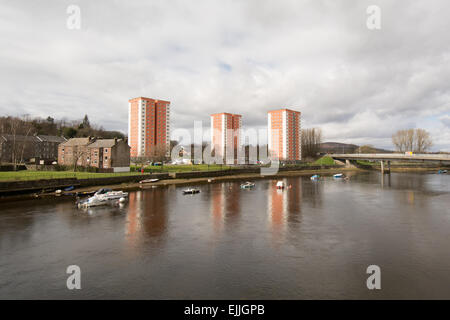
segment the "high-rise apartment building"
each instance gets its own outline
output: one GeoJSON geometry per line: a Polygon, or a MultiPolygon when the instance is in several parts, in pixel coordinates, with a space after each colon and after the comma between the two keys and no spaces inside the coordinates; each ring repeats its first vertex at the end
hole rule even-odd
{"type": "Polygon", "coordinates": [[[287,109],[268,111],[268,145],[269,153],[272,159],[276,158],[277,159],[287,161],[292,161],[301,160],[301,114],[300,112],[287,109]]]}
{"type": "Polygon", "coordinates": [[[168,101],[154,99],[141,97],[137,97],[129,100],[129,114],[128,139],[131,149],[130,151],[131,157],[149,157],[164,154],[169,155],[170,139],[170,102],[168,101]]]}
{"type": "Polygon", "coordinates": [[[215,150],[215,156],[226,159],[230,158],[233,153],[234,155],[233,159],[236,159],[237,151],[241,146],[241,138],[242,116],[237,114],[223,113],[211,114],[211,139],[212,149],[215,150]]]}

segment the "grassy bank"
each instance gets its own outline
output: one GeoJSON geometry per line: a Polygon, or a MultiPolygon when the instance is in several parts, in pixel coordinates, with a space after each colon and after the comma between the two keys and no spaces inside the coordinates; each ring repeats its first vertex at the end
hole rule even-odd
{"type": "MultiPolygon", "coordinates": [[[[231,166],[214,164],[210,165],[204,164],[199,164],[195,165],[175,165],[153,166],[144,166],[143,168],[145,173],[157,173],[178,172],[204,171],[209,171],[228,170],[236,167],[231,166]]],[[[141,166],[131,166],[131,172],[140,172],[142,168],[141,166]]]]}
{"type": "Polygon", "coordinates": [[[32,180],[47,179],[75,178],[79,179],[98,178],[106,177],[123,176],[137,175],[141,173],[135,172],[109,173],[100,173],[84,172],[62,171],[42,171],[24,170],[22,171],[14,171],[0,172],[0,181],[32,180]]]}
{"type": "MultiPolygon", "coordinates": [[[[10,181],[31,180],[50,179],[71,178],[84,179],[110,177],[138,175],[141,174],[141,170],[144,169],[144,173],[161,173],[184,172],[203,172],[208,171],[231,170],[240,168],[240,166],[232,166],[213,164],[214,165],[201,164],[196,165],[175,165],[153,166],[130,166],[130,172],[114,173],[72,172],[74,171],[35,171],[31,170],[15,171],[0,172],[0,181],[10,181]]],[[[329,157],[323,157],[314,162],[305,163],[294,165],[286,165],[286,167],[310,166],[327,165],[333,165],[335,164],[333,159],[329,157]]]]}

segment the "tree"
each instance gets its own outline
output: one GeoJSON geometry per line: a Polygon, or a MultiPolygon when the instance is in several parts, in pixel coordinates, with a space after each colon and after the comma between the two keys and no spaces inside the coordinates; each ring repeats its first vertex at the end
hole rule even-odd
{"type": "Polygon", "coordinates": [[[397,151],[402,152],[406,152],[410,151],[419,153],[427,151],[432,145],[432,140],[430,135],[427,131],[423,129],[418,128],[416,129],[412,129],[400,130],[392,135],[392,141],[397,151]]]}
{"type": "Polygon", "coordinates": [[[320,128],[309,128],[302,130],[301,140],[302,152],[302,157],[307,158],[316,158],[320,150],[320,146],[322,142],[322,132],[320,128]]]}
{"type": "Polygon", "coordinates": [[[14,172],[17,168],[17,165],[23,162],[24,153],[26,148],[35,147],[28,143],[28,137],[33,133],[33,127],[27,117],[24,116],[23,119],[15,117],[9,119],[7,133],[11,135],[12,139],[11,152],[11,160],[14,167],[14,172]]]}
{"type": "Polygon", "coordinates": [[[152,151],[151,149],[149,158],[154,162],[162,162],[166,160],[167,158],[167,148],[165,144],[160,143],[153,146],[152,147],[152,151]]]}
{"type": "Polygon", "coordinates": [[[400,130],[398,131],[392,135],[392,142],[394,145],[397,151],[401,152],[405,152],[406,148],[406,130],[400,130]]]}
{"type": "Polygon", "coordinates": [[[89,149],[85,147],[81,146],[74,146],[73,149],[73,155],[72,153],[73,159],[73,171],[75,172],[77,168],[79,160],[81,160],[81,166],[84,166],[85,164],[86,159],[89,154],[89,149]]]}
{"type": "Polygon", "coordinates": [[[77,130],[72,127],[65,127],[62,131],[63,136],[67,138],[72,138],[76,136],[77,134],[77,130]]]}
{"type": "Polygon", "coordinates": [[[82,123],[80,124],[80,128],[89,128],[91,127],[90,124],[88,117],[88,115],[86,114],[83,119],[82,123]]]}
{"type": "Polygon", "coordinates": [[[421,153],[427,151],[432,145],[432,140],[430,135],[426,130],[422,129],[416,129],[415,136],[415,140],[416,140],[415,144],[416,148],[416,152],[421,153]]]}

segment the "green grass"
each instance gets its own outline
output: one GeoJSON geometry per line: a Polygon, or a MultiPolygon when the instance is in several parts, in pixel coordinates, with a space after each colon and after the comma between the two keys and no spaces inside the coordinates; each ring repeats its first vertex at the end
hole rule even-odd
{"type": "MultiPolygon", "coordinates": [[[[0,172],[0,181],[36,180],[43,179],[75,178],[79,179],[98,178],[107,177],[124,176],[137,175],[141,174],[140,170],[141,166],[131,166],[131,172],[111,173],[76,172],[70,171],[35,171],[29,170],[0,172]]],[[[148,166],[144,167],[145,174],[152,173],[178,172],[201,171],[210,171],[231,169],[236,167],[213,165],[210,166],[202,164],[203,165],[174,165],[154,166],[148,166]]]]}
{"type": "MultiPolygon", "coordinates": [[[[201,171],[211,171],[224,170],[236,168],[231,166],[212,164],[214,165],[201,164],[196,165],[175,165],[153,166],[144,166],[144,173],[172,172],[180,172],[201,171]]],[[[139,171],[141,170],[141,166],[132,166],[131,169],[133,172],[134,170],[139,171]]]]}
{"type": "Polygon", "coordinates": [[[76,178],[81,179],[106,177],[123,176],[136,175],[140,173],[136,172],[132,172],[110,173],[98,173],[84,172],[62,171],[40,171],[25,170],[21,171],[14,171],[0,172],[0,181],[28,180],[50,179],[69,178],[76,178]]]}
{"type": "Polygon", "coordinates": [[[334,159],[328,156],[325,156],[321,158],[312,163],[312,165],[316,166],[317,165],[334,165],[335,163],[334,159]]]}

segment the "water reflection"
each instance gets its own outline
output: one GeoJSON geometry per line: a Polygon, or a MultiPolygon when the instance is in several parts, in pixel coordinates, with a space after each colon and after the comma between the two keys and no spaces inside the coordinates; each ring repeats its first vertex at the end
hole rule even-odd
{"type": "Polygon", "coordinates": [[[211,185],[210,204],[210,211],[212,215],[213,226],[215,234],[219,234],[222,230],[223,227],[232,227],[238,223],[241,209],[241,190],[238,184],[234,183],[223,183],[211,185]]]}
{"type": "Polygon", "coordinates": [[[146,240],[152,240],[154,244],[161,245],[164,241],[168,226],[168,201],[167,203],[168,192],[163,188],[156,188],[143,191],[131,192],[129,195],[129,201],[127,217],[126,230],[127,241],[132,245],[135,245],[146,240]]]}
{"type": "Polygon", "coordinates": [[[73,298],[73,293],[65,289],[67,265],[75,263],[87,271],[83,290],[77,293],[79,298],[194,299],[294,299],[311,298],[370,299],[375,296],[364,285],[366,280],[365,267],[374,263],[382,266],[386,287],[376,294],[380,298],[450,298],[450,256],[447,251],[450,234],[450,175],[392,174],[390,187],[387,174],[382,188],[378,172],[354,174],[349,181],[336,180],[329,176],[316,183],[307,177],[291,177],[283,179],[287,189],[276,190],[276,180],[258,180],[254,189],[242,190],[239,182],[213,183],[199,186],[201,194],[184,197],[181,192],[184,187],[164,187],[129,193],[129,202],[122,207],[105,206],[83,211],[77,209],[71,198],[3,204],[0,218],[0,298],[73,298]]]}
{"type": "Polygon", "coordinates": [[[300,213],[301,215],[301,198],[302,188],[300,183],[301,179],[297,178],[284,178],[282,180],[286,187],[283,189],[277,189],[276,184],[278,180],[273,180],[269,182],[269,186],[267,190],[267,205],[269,224],[274,240],[282,240],[286,231],[286,226],[289,226],[291,230],[297,229],[301,220],[300,213]]]}

